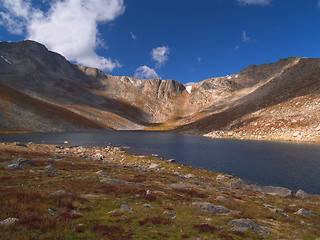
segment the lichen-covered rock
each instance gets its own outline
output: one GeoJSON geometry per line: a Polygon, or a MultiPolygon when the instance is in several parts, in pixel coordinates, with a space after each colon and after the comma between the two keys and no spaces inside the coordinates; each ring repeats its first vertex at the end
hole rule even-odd
{"type": "Polygon", "coordinates": [[[235,213],[239,213],[238,211],[234,211],[227,208],[223,206],[219,205],[215,205],[211,203],[207,202],[193,202],[192,204],[200,209],[210,213],[217,214],[222,214],[235,213]]]}
{"type": "Polygon", "coordinates": [[[6,167],[13,170],[24,170],[21,168],[22,167],[17,164],[11,164],[6,167]]]}
{"type": "Polygon", "coordinates": [[[297,191],[295,195],[297,196],[295,197],[304,198],[308,197],[308,194],[304,191],[300,189],[300,190],[297,191]]]}
{"type": "Polygon", "coordinates": [[[303,208],[300,209],[294,213],[294,214],[306,217],[314,217],[318,215],[314,214],[307,210],[303,208]]]}
{"type": "Polygon", "coordinates": [[[258,224],[254,221],[251,219],[235,219],[230,221],[229,220],[228,224],[234,227],[234,230],[239,231],[245,231],[251,229],[249,230],[258,231],[265,231],[269,230],[267,228],[262,226],[258,224]]]}

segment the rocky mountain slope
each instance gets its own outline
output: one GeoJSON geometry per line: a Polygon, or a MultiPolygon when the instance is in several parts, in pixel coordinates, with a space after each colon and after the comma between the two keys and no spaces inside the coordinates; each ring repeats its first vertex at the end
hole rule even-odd
{"type": "Polygon", "coordinates": [[[318,141],[320,140],[320,105],[320,59],[298,58],[282,59],[275,63],[257,65],[252,65],[236,74],[224,77],[207,79],[193,85],[190,93],[186,90],[186,86],[177,81],[153,79],[143,80],[130,77],[121,77],[108,75],[97,69],[70,64],[63,56],[49,51],[41,44],[31,41],[24,41],[16,43],[0,42],[0,131],[51,131],[109,129],[128,129],[173,130],[216,137],[226,137],[318,141]]]}

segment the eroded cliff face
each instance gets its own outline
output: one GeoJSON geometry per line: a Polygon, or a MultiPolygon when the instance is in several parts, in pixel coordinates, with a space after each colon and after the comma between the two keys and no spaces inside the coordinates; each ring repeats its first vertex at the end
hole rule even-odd
{"type": "Polygon", "coordinates": [[[108,75],[97,69],[74,65],[68,62],[63,56],[49,51],[41,44],[31,41],[23,41],[18,43],[0,42],[0,83],[2,87],[2,93],[0,97],[0,129],[15,130],[46,131],[80,130],[96,128],[103,129],[141,129],[147,126],[165,121],[173,115],[180,104],[179,99],[185,95],[185,86],[178,81],[153,79],[145,80],[128,77],[119,77],[108,75]]]}
{"type": "Polygon", "coordinates": [[[53,131],[105,129],[134,129],[173,130],[219,137],[231,137],[293,140],[291,139],[319,141],[320,97],[320,59],[315,59],[291,57],[274,63],[250,66],[238,73],[229,76],[207,79],[193,85],[191,90],[181,83],[173,80],[149,79],[145,80],[131,77],[108,75],[97,69],[71,64],[63,56],[49,51],[41,44],[31,41],[24,41],[17,43],[0,42],[0,130],[53,131]]]}

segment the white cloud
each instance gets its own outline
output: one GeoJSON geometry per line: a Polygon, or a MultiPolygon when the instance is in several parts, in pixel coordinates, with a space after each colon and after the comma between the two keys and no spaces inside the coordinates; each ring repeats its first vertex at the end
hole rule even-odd
{"type": "Polygon", "coordinates": [[[149,67],[144,65],[145,66],[142,66],[136,69],[134,76],[136,78],[148,79],[153,78],[159,79],[160,78],[159,76],[154,69],[150,68],[149,67]]]}
{"type": "Polygon", "coordinates": [[[43,43],[51,50],[59,53],[65,56],[69,61],[75,61],[80,64],[92,67],[96,67],[105,70],[111,71],[116,67],[120,67],[119,62],[97,55],[95,51],[98,47],[104,47],[103,40],[98,37],[98,23],[104,23],[112,21],[120,15],[124,13],[125,8],[123,0],[62,0],[52,1],[48,12],[43,12],[38,9],[32,8],[29,0],[8,0],[3,5],[8,11],[5,16],[1,15],[0,24],[7,26],[10,32],[10,23],[14,22],[20,27],[16,33],[21,34],[21,29],[25,26],[27,33],[27,38],[33,40],[43,43]]]}
{"type": "Polygon", "coordinates": [[[249,42],[251,39],[249,36],[248,37],[246,31],[243,31],[242,34],[242,38],[244,42],[249,42]]]}
{"type": "Polygon", "coordinates": [[[7,29],[10,33],[19,35],[23,34],[24,29],[30,14],[30,2],[26,2],[23,0],[7,0],[1,2],[0,6],[1,6],[9,11],[5,12],[1,11],[0,14],[0,25],[3,25],[7,27],[7,29]]]}
{"type": "Polygon", "coordinates": [[[241,5],[257,5],[266,6],[271,4],[271,0],[237,0],[237,2],[241,5]]]}
{"type": "Polygon", "coordinates": [[[151,54],[152,59],[157,62],[157,67],[159,67],[167,61],[169,56],[170,50],[168,46],[163,46],[159,47],[152,49],[151,54]]]}
{"type": "Polygon", "coordinates": [[[319,0],[317,4],[318,7],[320,7],[320,0],[319,0]]]}
{"type": "Polygon", "coordinates": [[[202,60],[201,56],[200,58],[199,56],[197,59],[197,63],[198,61],[200,63],[202,60]]]}
{"type": "Polygon", "coordinates": [[[135,40],[137,39],[137,36],[132,32],[130,32],[131,38],[135,40]]]}

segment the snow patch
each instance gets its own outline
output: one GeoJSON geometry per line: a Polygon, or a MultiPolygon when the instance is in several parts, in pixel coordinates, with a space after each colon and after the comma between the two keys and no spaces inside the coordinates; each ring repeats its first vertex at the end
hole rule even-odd
{"type": "Polygon", "coordinates": [[[240,76],[237,74],[236,73],[235,78],[238,78],[240,76]]]}
{"type": "Polygon", "coordinates": [[[232,77],[228,75],[227,74],[227,79],[231,79],[232,77]]]}
{"type": "Polygon", "coordinates": [[[11,65],[12,63],[7,60],[6,58],[1,55],[0,55],[2,59],[6,62],[11,65]]]}
{"type": "Polygon", "coordinates": [[[190,95],[192,90],[192,85],[190,85],[186,87],[186,90],[190,95]]]}

